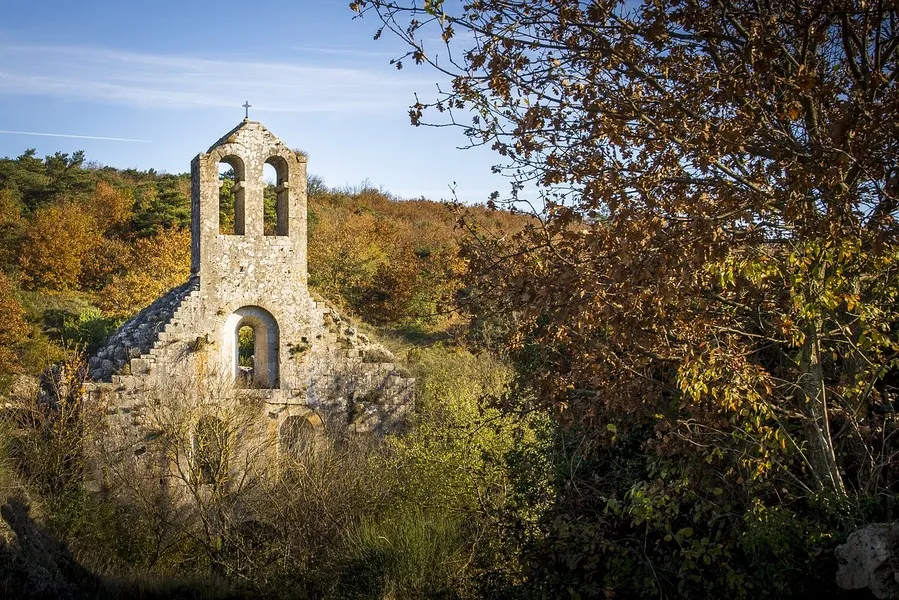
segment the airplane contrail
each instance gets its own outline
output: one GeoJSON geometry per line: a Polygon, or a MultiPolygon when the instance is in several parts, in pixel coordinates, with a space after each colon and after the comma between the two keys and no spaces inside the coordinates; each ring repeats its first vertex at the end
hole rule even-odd
{"type": "Polygon", "coordinates": [[[53,137],[68,138],[113,141],[129,142],[150,143],[152,140],[113,137],[93,136],[68,134],[33,132],[4,130],[0,130],[0,134],[26,135],[35,136],[53,137]]]}

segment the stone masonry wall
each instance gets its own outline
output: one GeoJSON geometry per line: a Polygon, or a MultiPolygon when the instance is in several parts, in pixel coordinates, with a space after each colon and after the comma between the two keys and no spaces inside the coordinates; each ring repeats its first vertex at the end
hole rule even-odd
{"type": "MultiPolygon", "coordinates": [[[[339,433],[342,428],[351,433],[387,433],[400,429],[413,404],[415,381],[387,348],[360,332],[334,309],[319,301],[313,301],[312,324],[306,346],[298,348],[292,358],[309,377],[302,386],[292,389],[255,389],[242,391],[259,399],[260,410],[269,415],[293,416],[290,407],[303,406],[318,414],[324,423],[339,433]]],[[[142,410],[150,392],[172,386],[172,381],[195,376],[197,358],[203,356],[204,363],[216,362],[216,346],[196,326],[193,317],[197,311],[198,293],[195,284],[187,283],[172,290],[124,325],[90,361],[91,382],[87,391],[96,397],[104,397],[110,414],[120,427],[138,426],[142,410]]]]}

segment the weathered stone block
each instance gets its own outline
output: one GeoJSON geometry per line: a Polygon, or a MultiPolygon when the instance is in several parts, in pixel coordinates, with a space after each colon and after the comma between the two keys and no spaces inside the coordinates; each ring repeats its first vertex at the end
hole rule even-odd
{"type": "Polygon", "coordinates": [[[130,361],[132,375],[140,375],[145,374],[149,372],[149,363],[145,360],[139,358],[135,358],[130,361]]]}
{"type": "Polygon", "coordinates": [[[856,590],[867,588],[877,598],[899,598],[899,524],[895,523],[872,524],[851,534],[846,543],[838,547],[835,552],[838,564],[836,579],[837,585],[843,589],[856,590]]]}

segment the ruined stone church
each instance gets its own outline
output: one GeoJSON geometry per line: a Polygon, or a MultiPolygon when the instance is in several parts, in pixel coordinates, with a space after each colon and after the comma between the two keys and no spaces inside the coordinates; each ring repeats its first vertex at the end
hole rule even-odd
{"type": "Polygon", "coordinates": [[[122,443],[140,444],[149,392],[185,379],[198,387],[213,376],[230,381],[236,393],[258,405],[259,416],[275,443],[285,443],[285,432],[305,428],[331,429],[338,434],[378,433],[396,429],[412,405],[414,382],[386,349],[355,329],[322,301],[314,299],[308,288],[306,158],[290,149],[258,122],[246,119],[191,162],[191,279],[151,304],[123,326],[89,362],[88,396],[105,407],[105,418],[110,429],[125,433],[122,443]],[[233,170],[234,218],[232,231],[220,232],[220,168],[223,164],[233,170]],[[263,229],[265,180],[263,174],[265,164],[274,166],[277,223],[270,232],[263,229]],[[251,340],[250,352],[246,352],[246,338],[251,340]]]}

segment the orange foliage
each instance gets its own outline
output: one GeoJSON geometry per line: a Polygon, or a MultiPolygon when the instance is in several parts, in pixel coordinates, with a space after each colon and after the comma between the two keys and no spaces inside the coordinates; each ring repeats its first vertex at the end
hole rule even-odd
{"type": "Polygon", "coordinates": [[[123,274],[113,277],[111,282],[103,289],[99,302],[100,307],[111,316],[127,316],[136,312],[170,289],[186,281],[190,273],[190,230],[177,228],[159,230],[152,237],[137,239],[131,251],[131,269],[123,274]]]}
{"type": "Polygon", "coordinates": [[[454,229],[455,218],[445,205],[424,200],[396,201],[379,192],[365,190],[357,194],[329,193],[310,199],[314,225],[310,233],[309,255],[310,283],[329,299],[350,308],[369,322],[401,324],[444,325],[459,279],[462,262],[458,257],[457,234],[454,229]]]}
{"type": "Polygon", "coordinates": [[[124,242],[114,238],[100,237],[97,246],[85,258],[82,268],[82,274],[80,282],[82,288],[86,290],[100,290],[112,282],[113,278],[124,271],[132,255],[132,248],[124,242]]]}
{"type": "Polygon", "coordinates": [[[18,372],[21,367],[13,348],[27,337],[30,328],[24,317],[24,310],[15,296],[13,283],[0,271],[0,321],[3,325],[0,329],[0,376],[18,372]]]}
{"type": "Polygon", "coordinates": [[[24,281],[31,287],[41,286],[54,289],[67,289],[75,287],[81,277],[86,258],[96,248],[100,241],[101,233],[95,218],[84,211],[83,205],[68,201],[64,201],[36,211],[32,222],[27,232],[20,259],[20,264],[24,281]]]}
{"type": "Polygon", "coordinates": [[[133,215],[134,198],[131,192],[117,189],[105,181],[99,181],[94,192],[87,205],[87,212],[93,216],[101,230],[108,231],[120,228],[130,221],[133,215]]]}
{"type": "Polygon", "coordinates": [[[378,239],[378,221],[372,214],[354,214],[342,219],[329,212],[323,212],[320,216],[320,221],[311,237],[309,246],[310,274],[312,282],[323,294],[336,301],[340,299],[349,304],[356,304],[379,268],[388,258],[378,239]]]}

